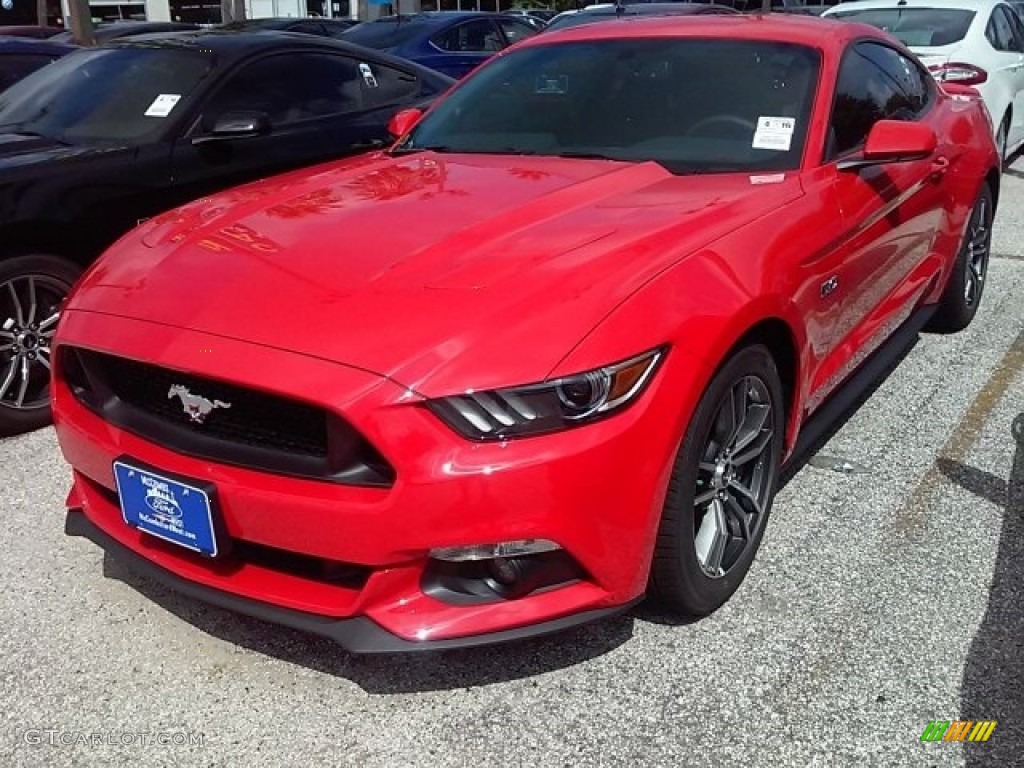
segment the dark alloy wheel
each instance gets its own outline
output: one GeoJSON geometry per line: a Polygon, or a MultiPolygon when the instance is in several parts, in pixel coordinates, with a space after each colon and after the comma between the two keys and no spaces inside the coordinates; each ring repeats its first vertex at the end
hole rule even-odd
{"type": "Polygon", "coordinates": [[[929,330],[944,332],[955,332],[966,328],[974,318],[981,300],[987,277],[990,256],[992,223],[994,215],[993,197],[989,186],[984,183],[972,210],[962,244],[936,312],[929,325],[929,330]]]}
{"type": "Polygon", "coordinates": [[[674,466],[650,572],[652,593],[673,609],[689,615],[704,615],[716,609],[733,594],[748,570],[762,538],[778,480],[785,422],[781,383],[772,355],[760,344],[740,350],[718,372],[703,395],[685,435],[674,466]]]}
{"type": "Polygon", "coordinates": [[[41,427],[49,423],[49,392],[52,339],[56,329],[60,309],[78,273],[76,266],[56,257],[35,255],[0,261],[0,435],[9,435],[41,427]]]}

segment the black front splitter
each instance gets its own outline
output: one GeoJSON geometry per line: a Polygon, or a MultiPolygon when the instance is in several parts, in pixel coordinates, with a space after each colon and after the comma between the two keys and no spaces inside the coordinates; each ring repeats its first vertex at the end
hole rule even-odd
{"type": "Polygon", "coordinates": [[[629,609],[635,602],[609,608],[591,610],[528,626],[479,635],[437,640],[409,641],[392,634],[367,617],[338,619],[282,607],[239,596],[185,579],[146,559],[108,535],[97,526],[79,509],[68,509],[64,532],[68,535],[87,538],[140,574],[191,598],[255,618],[324,637],[334,641],[351,653],[366,654],[401,653],[450,650],[482,646],[525,639],[555,633],[616,615],[629,609]]]}

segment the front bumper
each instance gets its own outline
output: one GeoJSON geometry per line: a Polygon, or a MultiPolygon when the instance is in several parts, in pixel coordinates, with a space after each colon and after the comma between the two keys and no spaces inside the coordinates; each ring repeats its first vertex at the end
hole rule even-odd
{"type": "Polygon", "coordinates": [[[567,432],[498,444],[476,444],[455,435],[405,389],[366,372],[282,350],[150,323],[71,310],[64,314],[57,341],[199,374],[319,404],[347,420],[380,451],[396,471],[395,485],[387,488],[356,487],[272,474],[183,455],[111,424],[76,400],[57,368],[53,388],[55,426],[64,456],[74,469],[67,531],[84,535],[116,553],[127,554],[159,579],[199,599],[330,637],[354,651],[452,647],[495,642],[563,629],[623,610],[642,597],[666,487],[689,397],[680,374],[685,365],[665,365],[637,403],[612,419],[567,432]],[[232,556],[210,560],[125,525],[117,502],[112,465],[120,456],[216,487],[223,530],[234,544],[274,554],[269,561],[232,556]],[[558,542],[579,568],[579,577],[514,599],[448,599],[425,583],[431,549],[522,539],[547,539],[558,542]],[[363,578],[337,581],[279,566],[279,562],[297,557],[362,570],[363,578]]]}
{"type": "Polygon", "coordinates": [[[519,628],[466,637],[419,641],[405,640],[387,631],[366,617],[335,619],[311,613],[293,610],[242,597],[185,579],[155,564],[105,533],[79,510],[69,509],[66,520],[65,534],[86,538],[127,564],[135,571],[188,597],[235,612],[330,639],[351,653],[372,654],[451,650],[527,639],[559,632],[615,616],[628,610],[640,598],[623,605],[588,611],[519,628]]]}

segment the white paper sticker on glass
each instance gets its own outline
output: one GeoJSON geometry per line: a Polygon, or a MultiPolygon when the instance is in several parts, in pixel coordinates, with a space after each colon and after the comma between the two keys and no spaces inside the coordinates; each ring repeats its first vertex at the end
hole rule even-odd
{"type": "Polygon", "coordinates": [[[148,117],[167,117],[181,98],[181,94],[160,94],[153,101],[144,114],[148,117]]]}
{"type": "Polygon", "coordinates": [[[795,118],[785,117],[761,116],[758,120],[757,126],[752,143],[752,147],[758,149],[766,149],[780,151],[786,151],[790,149],[791,141],[795,128],[795,118]]]}
{"type": "Polygon", "coordinates": [[[369,65],[365,63],[359,63],[359,69],[365,83],[368,88],[378,88],[378,83],[369,65]]]}

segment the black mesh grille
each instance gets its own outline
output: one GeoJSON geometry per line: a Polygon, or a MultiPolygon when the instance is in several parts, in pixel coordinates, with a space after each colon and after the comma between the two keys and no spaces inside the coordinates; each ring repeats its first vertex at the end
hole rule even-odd
{"type": "Polygon", "coordinates": [[[288,474],[325,479],[349,484],[387,486],[393,482],[393,469],[360,434],[338,416],[312,405],[220,381],[89,350],[64,347],[58,357],[58,370],[77,399],[107,420],[145,438],[187,454],[223,462],[288,474]],[[186,411],[185,401],[195,403],[190,396],[196,396],[220,407],[211,408],[199,422],[186,411]]]}
{"type": "Polygon", "coordinates": [[[312,406],[201,377],[176,372],[121,358],[90,353],[101,365],[105,382],[119,399],[128,404],[169,422],[197,430],[208,436],[228,441],[314,457],[327,457],[327,420],[325,412],[312,406]],[[202,424],[193,421],[186,412],[180,396],[168,396],[171,387],[184,387],[192,394],[231,405],[213,409],[202,424]]]}

